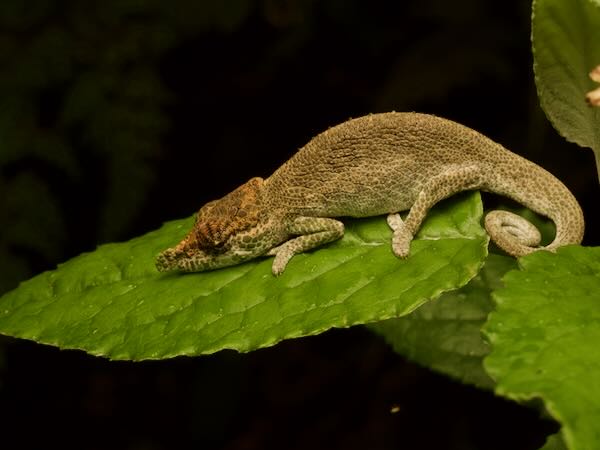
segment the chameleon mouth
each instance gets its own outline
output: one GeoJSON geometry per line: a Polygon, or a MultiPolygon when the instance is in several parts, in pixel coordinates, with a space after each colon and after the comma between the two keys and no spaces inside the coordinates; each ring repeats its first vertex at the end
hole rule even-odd
{"type": "Polygon", "coordinates": [[[240,260],[234,255],[211,255],[199,250],[194,252],[182,250],[175,248],[170,248],[165,250],[156,256],[155,264],[158,271],[161,272],[174,271],[176,270],[184,272],[199,272],[235,264],[240,260]]]}
{"type": "Polygon", "coordinates": [[[235,265],[257,256],[255,252],[247,251],[237,251],[224,254],[213,255],[198,251],[193,254],[173,248],[168,248],[156,256],[155,263],[156,267],[159,272],[164,272],[177,270],[184,272],[198,272],[220,268],[235,265]]]}

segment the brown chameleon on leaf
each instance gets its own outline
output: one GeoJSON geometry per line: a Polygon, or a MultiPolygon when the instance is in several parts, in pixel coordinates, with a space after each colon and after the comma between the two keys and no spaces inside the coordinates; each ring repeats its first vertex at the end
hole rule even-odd
{"type": "Polygon", "coordinates": [[[513,153],[481,134],[463,125],[427,114],[390,112],[365,116],[347,121],[316,136],[266,179],[253,178],[222,198],[208,203],[201,208],[191,231],[179,244],[160,253],[156,260],[157,270],[203,271],[233,265],[264,255],[275,255],[272,267],[273,275],[281,275],[292,256],[338,239],[344,235],[344,225],[337,217],[364,217],[388,214],[387,222],[393,231],[392,250],[397,257],[408,258],[412,240],[430,208],[439,201],[461,191],[479,189],[504,195],[553,220],[556,226],[556,237],[547,247],[538,247],[541,239],[539,231],[527,220],[506,211],[492,211],[486,215],[484,225],[492,240],[507,253],[517,257],[542,249],[553,251],[563,245],[581,243],[584,230],[584,220],[580,206],[569,190],[554,176],[539,166],[513,153]],[[398,213],[410,210],[404,221],[398,213]]]}

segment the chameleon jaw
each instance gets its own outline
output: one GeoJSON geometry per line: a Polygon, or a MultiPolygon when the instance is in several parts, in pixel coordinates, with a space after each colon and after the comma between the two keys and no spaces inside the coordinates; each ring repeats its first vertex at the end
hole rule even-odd
{"type": "Polygon", "coordinates": [[[167,249],[157,255],[155,263],[158,271],[163,272],[178,270],[184,272],[200,272],[224,267],[234,265],[257,256],[251,252],[242,250],[233,252],[229,251],[222,254],[210,254],[198,249],[192,252],[188,251],[182,251],[176,247],[167,249]]]}

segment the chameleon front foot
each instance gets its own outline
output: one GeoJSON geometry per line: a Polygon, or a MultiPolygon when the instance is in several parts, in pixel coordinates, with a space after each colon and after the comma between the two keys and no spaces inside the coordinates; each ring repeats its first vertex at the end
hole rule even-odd
{"type": "Polygon", "coordinates": [[[288,263],[294,255],[296,253],[289,247],[291,246],[286,246],[286,243],[272,249],[266,254],[275,256],[272,266],[272,271],[273,275],[277,276],[282,274],[286,267],[288,263]]]}
{"type": "Polygon", "coordinates": [[[272,267],[272,273],[279,276],[285,269],[291,258],[296,254],[304,252],[341,238],[344,233],[344,227],[343,223],[330,218],[308,217],[301,216],[294,219],[289,225],[287,230],[290,235],[299,235],[269,250],[266,254],[275,256],[272,267]]]}

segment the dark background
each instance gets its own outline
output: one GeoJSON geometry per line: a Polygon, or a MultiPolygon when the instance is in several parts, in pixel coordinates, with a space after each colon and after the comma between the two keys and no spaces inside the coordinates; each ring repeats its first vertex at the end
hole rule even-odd
{"type": "MultiPolygon", "coordinates": [[[[598,245],[597,180],[592,152],[564,142],[548,123],[539,108],[533,79],[530,40],[530,5],[529,1],[429,0],[397,2],[346,0],[112,1],[1,0],[0,15],[0,293],[16,287],[18,282],[106,241],[125,240],[159,227],[165,221],[190,215],[208,200],[220,197],[253,176],[267,176],[315,134],[339,122],[371,112],[415,110],[445,116],[470,126],[557,174],[580,200],[587,219],[586,245],[598,245]]],[[[54,446],[65,449],[295,449],[316,448],[373,449],[538,449],[556,425],[540,418],[536,410],[513,404],[411,364],[392,352],[380,339],[360,327],[287,342],[245,355],[225,351],[213,356],[140,363],[111,362],[78,352],[61,350],[0,337],[0,444],[3,449],[30,449],[54,446]]],[[[498,200],[485,198],[487,208],[498,200]]]]}

